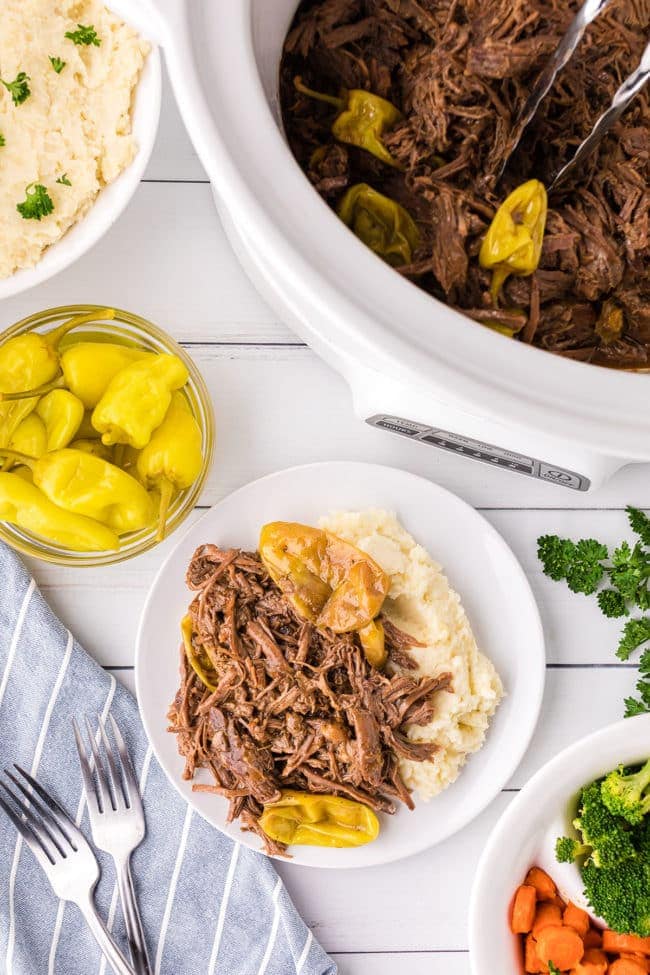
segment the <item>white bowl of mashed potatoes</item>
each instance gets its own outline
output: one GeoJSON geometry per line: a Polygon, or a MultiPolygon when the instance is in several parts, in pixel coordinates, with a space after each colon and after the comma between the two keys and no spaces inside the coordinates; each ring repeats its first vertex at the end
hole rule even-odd
{"type": "Polygon", "coordinates": [[[0,300],[33,287],[67,267],[97,242],[123,211],[136,190],[151,155],[158,127],[161,97],[161,70],[158,50],[97,0],[4,0],[0,7],[0,227],[0,300]]]}

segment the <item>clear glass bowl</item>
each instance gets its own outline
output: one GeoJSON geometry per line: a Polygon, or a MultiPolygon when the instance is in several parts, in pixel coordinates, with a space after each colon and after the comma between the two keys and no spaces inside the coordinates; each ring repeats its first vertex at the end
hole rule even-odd
{"type": "MultiPolygon", "coordinates": [[[[83,337],[95,341],[114,341],[151,351],[174,354],[183,361],[189,372],[189,380],[183,391],[202,432],[203,442],[203,466],[198,478],[192,486],[177,495],[170,507],[165,537],[175,531],[193,509],[202,490],[212,464],[215,436],[215,424],[211,400],[205,383],[192,359],[172,338],[152,323],[129,312],[115,309],[115,318],[109,321],[98,318],[96,322],[81,327],[64,338],[61,349],[83,337]]],[[[77,553],[4,522],[0,522],[0,539],[24,554],[53,563],[70,566],[100,566],[123,562],[151,549],[157,544],[156,526],[121,537],[121,548],[115,551],[92,553],[77,553]]],[[[17,335],[31,331],[47,332],[72,317],[97,312],[98,316],[107,306],[85,305],[59,307],[38,313],[17,323],[0,334],[0,344],[17,335]]]]}

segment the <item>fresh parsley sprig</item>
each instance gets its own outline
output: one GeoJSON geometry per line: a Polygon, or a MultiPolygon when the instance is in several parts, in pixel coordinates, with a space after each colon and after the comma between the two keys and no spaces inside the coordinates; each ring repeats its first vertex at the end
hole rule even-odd
{"type": "Polygon", "coordinates": [[[67,175],[67,173],[63,173],[62,175],[56,179],[56,183],[62,185],[69,186],[67,187],[73,186],[67,175]]]}
{"type": "Polygon", "coordinates": [[[53,70],[59,75],[65,67],[67,62],[63,61],[60,57],[56,56],[50,56],[49,59],[51,63],[53,70]]]}
{"type": "MultiPolygon", "coordinates": [[[[593,539],[584,539],[577,542],[549,535],[538,538],[538,554],[545,573],[555,581],[564,580],[573,592],[589,595],[596,593],[599,607],[607,618],[620,618],[626,616],[635,608],[645,612],[650,609],[650,517],[637,508],[628,505],[626,509],[630,526],[640,540],[631,545],[625,540],[610,555],[607,546],[593,539]]],[[[632,654],[650,640],[650,615],[628,619],[623,628],[616,653],[620,660],[628,660],[632,654]]],[[[637,684],[638,698],[631,697],[626,699],[625,717],[650,711],[650,646],[642,654],[639,667],[640,677],[637,684]]]]}
{"type": "Polygon", "coordinates": [[[54,209],[54,204],[45,186],[41,184],[36,183],[26,186],[26,198],[24,202],[17,204],[17,210],[24,219],[34,219],[40,221],[43,217],[52,213],[54,209]]]}
{"type": "Polygon", "coordinates": [[[77,31],[69,31],[64,34],[65,38],[72,40],[74,44],[88,46],[92,45],[98,47],[101,45],[101,41],[93,25],[87,25],[77,24],[77,31]]]}
{"type": "Polygon", "coordinates": [[[549,960],[547,966],[549,970],[549,975],[561,975],[560,970],[555,966],[553,962],[549,960]]]}
{"type": "Polygon", "coordinates": [[[14,105],[18,106],[27,100],[31,93],[29,85],[30,78],[26,73],[21,71],[16,77],[13,82],[8,82],[0,78],[0,83],[8,90],[11,95],[14,105]]]}
{"type": "Polygon", "coordinates": [[[1,132],[0,135],[0,148],[5,146],[6,144],[5,138],[3,134],[1,132]]]}

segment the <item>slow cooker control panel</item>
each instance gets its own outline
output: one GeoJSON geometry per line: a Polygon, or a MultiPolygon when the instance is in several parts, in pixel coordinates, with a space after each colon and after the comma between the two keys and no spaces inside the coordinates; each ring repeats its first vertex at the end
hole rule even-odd
{"type": "Polygon", "coordinates": [[[402,418],[386,414],[378,414],[368,418],[366,422],[375,427],[401,435],[417,441],[507,470],[553,483],[576,491],[587,491],[590,486],[590,480],[582,475],[551,463],[510,451],[491,444],[479,441],[441,429],[421,424],[402,418]]]}

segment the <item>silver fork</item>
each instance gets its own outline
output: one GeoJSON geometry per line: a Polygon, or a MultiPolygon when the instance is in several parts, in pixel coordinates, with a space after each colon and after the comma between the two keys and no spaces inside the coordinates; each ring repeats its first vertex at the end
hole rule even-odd
{"type": "Polygon", "coordinates": [[[92,850],[81,832],[60,806],[38,782],[18,765],[13,766],[29,787],[5,768],[5,774],[23,798],[11,789],[4,781],[0,780],[0,786],[7,798],[0,795],[0,806],[14,824],[45,873],[55,893],[62,899],[76,904],[84,917],[95,939],[116,975],[137,975],[113,940],[97,911],[94,901],[94,893],[100,874],[99,865],[92,850]]]}
{"type": "Polygon", "coordinates": [[[93,841],[96,847],[112,856],[115,864],[118,886],[134,967],[138,975],[152,975],[141,919],[137,904],[130,868],[130,856],[145,837],[145,821],[138,786],[126,746],[115,719],[109,714],[113,734],[117,747],[117,755],[108,737],[102,718],[97,721],[103,745],[104,762],[88,719],[86,721],[92,761],[87,753],[77,722],[73,720],[74,731],[81,768],[84,790],[88,806],[93,841]],[[93,761],[96,775],[92,773],[93,761]]]}

